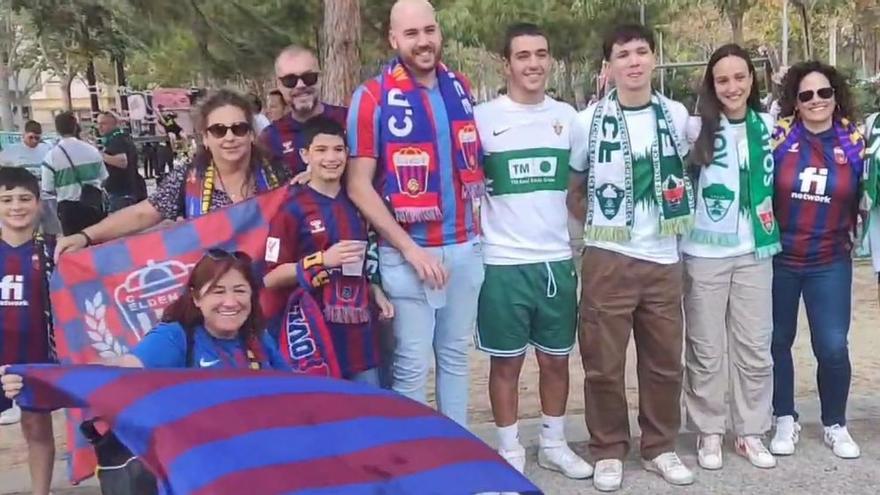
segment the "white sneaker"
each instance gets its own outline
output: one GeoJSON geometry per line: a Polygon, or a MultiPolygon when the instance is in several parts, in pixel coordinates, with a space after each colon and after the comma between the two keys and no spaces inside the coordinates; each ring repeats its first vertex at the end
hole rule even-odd
{"type": "Polygon", "coordinates": [[[521,473],[524,473],[524,470],[526,461],[525,450],[522,445],[517,445],[517,448],[512,450],[507,450],[499,449],[498,452],[507,462],[521,473]]]}
{"type": "Polygon", "coordinates": [[[832,448],[834,454],[843,459],[854,459],[860,457],[860,448],[852,438],[849,433],[846,427],[836,424],[832,426],[824,428],[824,440],[825,444],[832,448]]]}
{"type": "Polygon", "coordinates": [[[647,470],[658,474],[662,476],[664,480],[673,485],[688,485],[694,483],[694,476],[692,471],[685,466],[675,452],[667,452],[658,456],[651,460],[643,460],[643,467],[647,470]]]}
{"type": "Polygon", "coordinates": [[[770,444],[769,451],[775,455],[793,455],[795,451],[795,446],[799,440],[799,433],[802,427],[795,421],[793,416],[776,417],[776,430],[770,444]]]}
{"type": "Polygon", "coordinates": [[[754,435],[737,437],[735,444],[736,452],[749,460],[753,466],[764,469],[768,469],[776,467],[777,462],[774,456],[766,448],[760,436],[754,435]]]}
{"type": "Polygon", "coordinates": [[[583,459],[573,452],[565,441],[552,441],[541,438],[540,441],[541,446],[538,453],[538,464],[543,468],[559,472],[571,479],[586,479],[593,475],[593,468],[583,459]]]}
{"type": "Polygon", "coordinates": [[[698,438],[697,450],[698,456],[698,463],[703,469],[710,470],[717,470],[723,468],[722,449],[722,435],[716,434],[702,435],[698,438]]]}
{"type": "Polygon", "coordinates": [[[15,403],[11,408],[7,409],[0,414],[0,425],[10,425],[15,424],[20,422],[21,418],[21,409],[15,403]]]}
{"type": "Polygon", "coordinates": [[[617,459],[604,459],[596,462],[593,478],[593,485],[596,490],[604,492],[616,491],[620,489],[622,483],[623,471],[623,462],[617,459]]]}

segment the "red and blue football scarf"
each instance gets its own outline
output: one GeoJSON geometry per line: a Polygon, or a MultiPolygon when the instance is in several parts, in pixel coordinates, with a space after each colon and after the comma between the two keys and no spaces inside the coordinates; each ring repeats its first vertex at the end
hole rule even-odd
{"type": "MultiPolygon", "coordinates": [[[[143,334],[153,328],[161,318],[162,310],[173,302],[183,290],[191,269],[208,248],[217,247],[230,251],[243,251],[256,260],[263,260],[270,219],[275,216],[287,197],[287,188],[281,187],[251,199],[166,228],[120,239],[62,256],[51,279],[50,285],[58,358],[64,364],[85,364],[126,353],[139,342],[143,334]]],[[[71,480],[77,482],[93,476],[95,468],[94,450],[76,427],[85,419],[80,410],[68,411],[68,448],[71,453],[71,480]]]]}
{"type": "MultiPolygon", "coordinates": [[[[396,219],[403,224],[442,220],[443,215],[440,200],[439,151],[437,145],[437,133],[431,111],[426,105],[422,91],[400,59],[394,59],[383,71],[381,78],[381,93],[379,127],[379,146],[386,174],[384,196],[389,198],[396,219]]],[[[476,198],[485,194],[485,178],[482,166],[482,150],[473,114],[472,98],[458,76],[441,63],[437,67],[437,81],[448,118],[452,143],[452,164],[462,184],[464,198],[476,198]]]]}
{"type": "Polygon", "coordinates": [[[279,334],[279,348],[282,355],[288,362],[294,371],[302,374],[340,378],[342,374],[340,364],[334,348],[331,334],[318,304],[307,290],[301,286],[297,286],[292,292],[288,300],[283,317],[279,334]]]}
{"type": "Polygon", "coordinates": [[[9,370],[24,377],[21,405],[32,409],[89,408],[108,420],[117,438],[147,465],[157,478],[161,495],[214,495],[320,493],[340,495],[381,494],[396,495],[430,493],[440,495],[454,495],[493,492],[541,493],[537,487],[466,429],[424,405],[389,391],[359,383],[272,371],[224,370],[147,370],[92,366],[16,365],[9,370]]]}

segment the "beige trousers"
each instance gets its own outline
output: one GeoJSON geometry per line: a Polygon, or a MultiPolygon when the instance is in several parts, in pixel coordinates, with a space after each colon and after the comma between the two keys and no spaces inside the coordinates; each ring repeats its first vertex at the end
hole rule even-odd
{"type": "Polygon", "coordinates": [[[722,434],[727,431],[728,405],[734,433],[738,435],[761,435],[770,429],[773,385],[772,362],[770,350],[772,337],[772,259],[756,260],[752,254],[737,257],[717,259],[686,256],[684,261],[685,357],[684,395],[689,427],[703,434],[722,434]]]}

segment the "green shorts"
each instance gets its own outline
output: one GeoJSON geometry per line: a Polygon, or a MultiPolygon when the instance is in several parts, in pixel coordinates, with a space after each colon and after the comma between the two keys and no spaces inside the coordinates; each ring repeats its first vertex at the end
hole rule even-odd
{"type": "Polygon", "coordinates": [[[571,259],[557,262],[516,265],[486,265],[485,270],[485,279],[480,292],[476,338],[476,347],[492,356],[501,357],[512,357],[524,354],[529,343],[546,354],[557,355],[568,355],[574,346],[577,320],[577,276],[571,259]]]}

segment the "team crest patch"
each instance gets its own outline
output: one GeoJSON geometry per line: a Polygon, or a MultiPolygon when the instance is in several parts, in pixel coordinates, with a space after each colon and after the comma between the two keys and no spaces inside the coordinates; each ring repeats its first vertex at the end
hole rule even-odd
{"type": "Polygon", "coordinates": [[[431,157],[427,152],[419,148],[410,146],[399,149],[392,154],[392,162],[396,172],[401,193],[411,197],[417,197],[425,193],[427,189],[431,157]]]}
{"type": "Polygon", "coordinates": [[[775,219],[773,211],[773,205],[769,195],[757,206],[756,210],[761,223],[762,227],[767,234],[771,234],[775,226],[775,219]]]}
{"type": "Polygon", "coordinates": [[[840,146],[836,146],[833,150],[834,160],[839,165],[843,165],[847,163],[847,158],[844,151],[840,146]]]}
{"type": "Polygon", "coordinates": [[[469,169],[474,170],[477,166],[478,136],[476,126],[470,123],[465,123],[460,126],[457,131],[457,135],[460,151],[469,169]]]}
{"type": "Polygon", "coordinates": [[[710,219],[715,222],[718,222],[725,218],[735,198],[735,193],[723,184],[717,183],[704,188],[702,194],[704,200],[707,213],[710,219]]]}
{"type": "Polygon", "coordinates": [[[685,189],[685,183],[683,179],[671,174],[664,184],[662,193],[665,201],[667,201],[672,209],[678,208],[681,204],[684,197],[685,189]]]}
{"type": "Polygon", "coordinates": [[[621,188],[611,183],[607,183],[597,188],[596,193],[602,215],[603,214],[609,221],[616,217],[618,213],[623,200],[625,196],[625,191],[621,188]]]}
{"type": "Polygon", "coordinates": [[[564,128],[562,124],[559,120],[556,120],[553,124],[553,129],[557,136],[560,136],[564,128]]]}

